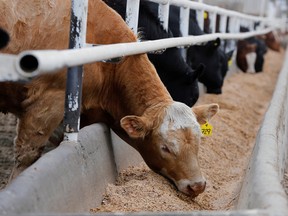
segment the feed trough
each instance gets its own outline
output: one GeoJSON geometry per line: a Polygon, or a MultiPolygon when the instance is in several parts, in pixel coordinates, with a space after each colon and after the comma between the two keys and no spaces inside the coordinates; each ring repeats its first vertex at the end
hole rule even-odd
{"type": "MultiPolygon", "coordinates": [[[[59,147],[43,155],[40,159],[21,174],[9,185],[0,192],[0,209],[1,215],[15,215],[19,214],[28,215],[70,215],[76,214],[81,215],[93,214],[100,215],[125,215],[125,213],[116,213],[90,212],[90,208],[95,208],[101,204],[108,183],[114,183],[118,172],[123,170],[132,165],[138,165],[143,161],[137,152],[121,140],[103,124],[95,124],[81,129],[79,136],[79,142],[62,142],[59,147]]],[[[287,197],[281,184],[284,174],[286,162],[287,145],[287,115],[287,98],[288,64],[285,60],[282,69],[279,74],[272,100],[265,114],[250,158],[242,183],[239,196],[235,200],[234,209],[215,211],[211,210],[172,212],[147,212],[129,213],[129,215],[242,215],[288,215],[287,197]]],[[[225,110],[228,105],[234,107],[230,104],[222,105],[225,110]]],[[[217,129],[217,123],[214,128],[217,129]]]]}

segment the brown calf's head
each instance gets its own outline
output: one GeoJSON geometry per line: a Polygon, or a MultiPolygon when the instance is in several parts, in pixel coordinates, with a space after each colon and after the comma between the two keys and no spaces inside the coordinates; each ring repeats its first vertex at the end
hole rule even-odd
{"type": "Polygon", "coordinates": [[[274,51],[280,52],[281,48],[280,42],[278,38],[277,39],[277,34],[273,34],[275,33],[271,31],[272,32],[267,33],[264,38],[265,42],[268,47],[274,51]]]}
{"type": "Polygon", "coordinates": [[[180,191],[192,197],[195,197],[204,191],[206,184],[205,178],[202,176],[198,161],[198,153],[201,136],[200,124],[203,124],[211,118],[218,112],[219,106],[215,104],[204,105],[191,108],[182,103],[174,102],[168,106],[162,109],[161,113],[158,112],[155,116],[127,116],[121,119],[121,126],[131,138],[142,140],[138,146],[138,150],[149,167],[156,172],[161,174],[174,182],[174,183],[180,191]]]}

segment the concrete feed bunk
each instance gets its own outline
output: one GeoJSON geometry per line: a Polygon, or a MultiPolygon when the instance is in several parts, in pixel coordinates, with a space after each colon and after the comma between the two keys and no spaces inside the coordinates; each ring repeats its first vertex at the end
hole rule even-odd
{"type": "MultiPolygon", "coordinates": [[[[88,212],[92,208],[96,208],[100,205],[107,183],[115,183],[116,170],[122,171],[132,164],[138,164],[142,161],[137,152],[132,149],[113,135],[111,140],[110,130],[100,123],[85,128],[79,133],[80,143],[64,142],[56,149],[46,154],[24,172],[8,186],[0,192],[0,213],[9,215],[21,213],[49,213],[50,215],[63,213],[88,212]],[[124,148],[122,152],[118,151],[124,148]]],[[[282,114],[286,114],[287,98],[288,65],[285,63],[280,74],[274,96],[258,136],[239,198],[232,199],[233,205],[220,209],[213,209],[217,202],[224,200],[220,193],[208,212],[203,209],[192,209],[188,212],[184,209],[182,215],[257,215],[261,214],[270,215],[277,213],[281,215],[287,215],[287,200],[280,184],[283,175],[286,158],[285,139],[280,140],[287,135],[284,127],[279,130],[280,126],[286,125],[287,120],[282,114]],[[273,138],[274,145],[265,145],[269,137],[273,138]],[[273,120],[274,127],[270,122],[267,130],[265,122],[273,120]],[[279,135],[270,134],[276,127],[279,135]],[[272,137],[279,137],[278,141],[272,137]],[[270,159],[274,163],[271,167],[270,159]],[[266,168],[267,163],[271,168],[266,168]],[[276,145],[278,148],[270,148],[276,145]],[[268,182],[264,183],[267,178],[268,182]],[[237,210],[233,210],[237,206],[237,210]]],[[[229,172],[224,162],[225,157],[230,159],[229,152],[234,151],[234,159],[231,163],[236,163],[242,154],[249,159],[253,148],[253,143],[249,152],[245,153],[241,145],[231,141],[237,132],[245,135],[243,139],[239,139],[240,144],[247,140],[247,145],[253,141],[249,134],[251,128],[245,130],[242,124],[252,122],[253,124],[260,123],[259,119],[244,119],[244,114],[238,118],[233,114],[245,110],[250,111],[253,115],[262,116],[269,104],[263,104],[262,92],[271,94],[273,87],[261,86],[261,82],[268,83],[274,82],[281,67],[282,55],[269,51],[268,57],[273,59],[268,61],[270,73],[275,73],[268,76],[266,69],[263,74],[243,74],[239,73],[231,76],[224,85],[229,86],[224,92],[223,96],[203,95],[200,99],[199,104],[205,100],[213,100],[220,103],[222,110],[219,117],[212,122],[214,129],[213,136],[204,139],[200,153],[200,163],[208,180],[207,193],[196,198],[196,202],[201,203],[201,199],[208,198],[212,192],[221,191],[226,185],[219,185],[224,182],[220,177],[221,172],[216,170],[219,175],[210,170],[220,165],[225,167],[224,171],[229,172]],[[249,93],[239,90],[242,86],[244,89],[246,85],[253,90],[258,92],[253,96],[250,91],[250,98],[258,103],[240,105],[243,96],[249,97],[249,93]],[[216,144],[220,148],[211,155],[205,148],[216,148],[216,144]],[[234,134],[230,133],[230,137],[224,137],[225,131],[234,130],[234,134]],[[221,97],[233,98],[237,102],[226,101],[221,97]],[[240,95],[229,95],[224,93],[234,91],[240,95]],[[242,77],[245,81],[245,85],[238,80],[242,77]],[[224,159],[213,160],[217,155],[224,159]],[[219,135],[223,135],[222,141],[218,140],[219,135]],[[234,146],[235,151],[228,146],[234,146]],[[235,156],[239,152],[239,158],[235,156]],[[206,156],[210,157],[206,161],[206,156]]],[[[228,185],[227,190],[233,190],[237,196],[239,192],[243,175],[240,179],[234,179],[237,188],[232,188],[233,185],[228,185]]],[[[254,126],[252,131],[255,135],[259,127],[254,126]]],[[[166,186],[176,190],[168,182],[166,186]]],[[[248,160],[240,162],[247,165],[248,160]]],[[[234,170],[234,174],[242,169],[234,170]]],[[[158,180],[162,177],[155,175],[158,180]]],[[[159,215],[164,215],[160,210],[159,215]]],[[[175,211],[172,215],[178,215],[175,211]]],[[[136,175],[134,179],[138,180],[136,175]]],[[[133,179],[133,175],[129,176],[133,179]]]]}

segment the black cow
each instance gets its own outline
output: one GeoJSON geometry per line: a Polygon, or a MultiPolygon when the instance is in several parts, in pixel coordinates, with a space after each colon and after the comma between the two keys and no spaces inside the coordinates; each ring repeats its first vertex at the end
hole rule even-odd
{"type": "Polygon", "coordinates": [[[0,49],[4,48],[8,43],[9,41],[9,37],[8,33],[4,30],[0,28],[0,49]]]}
{"type": "MultiPolygon", "coordinates": [[[[192,68],[202,63],[206,67],[203,74],[199,77],[199,81],[205,85],[207,89],[207,93],[220,94],[222,93],[222,87],[226,74],[228,70],[228,61],[232,56],[233,50],[226,54],[220,49],[220,39],[216,39],[215,41],[211,41],[203,45],[196,45],[190,46],[187,50],[187,62],[192,68]]],[[[169,27],[172,31],[174,36],[177,37],[182,36],[179,26],[179,22],[180,8],[172,5],[171,4],[169,14],[169,27]]],[[[189,25],[189,35],[201,35],[205,34],[200,28],[197,21],[196,14],[196,10],[190,10],[189,25]]]]}
{"type": "Polygon", "coordinates": [[[256,53],[255,70],[257,72],[262,72],[263,70],[264,61],[264,57],[267,52],[267,47],[264,41],[255,37],[250,37],[252,38],[247,38],[246,41],[247,41],[251,44],[256,44],[256,53]]]}
{"type": "MultiPolygon", "coordinates": [[[[156,54],[148,53],[148,57],[155,67],[159,76],[174,100],[184,103],[191,107],[194,105],[199,97],[199,91],[197,78],[201,72],[203,72],[204,67],[202,64],[194,70],[184,61],[178,48],[170,48],[165,50],[162,54],[156,54]]],[[[172,31],[165,31],[160,22],[158,18],[156,13],[154,13],[148,5],[148,2],[141,1],[140,5],[138,27],[141,36],[141,40],[153,40],[173,37],[172,31]]],[[[126,1],[122,0],[104,0],[104,2],[116,11],[125,19],[126,11],[126,1]]]]}

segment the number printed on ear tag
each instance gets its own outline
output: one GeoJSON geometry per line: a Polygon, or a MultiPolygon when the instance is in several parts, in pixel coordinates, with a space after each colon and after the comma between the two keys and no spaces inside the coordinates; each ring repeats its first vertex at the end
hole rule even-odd
{"type": "Polygon", "coordinates": [[[201,130],[203,135],[206,136],[211,136],[212,134],[212,132],[213,126],[207,122],[206,123],[201,125],[201,130]]]}

